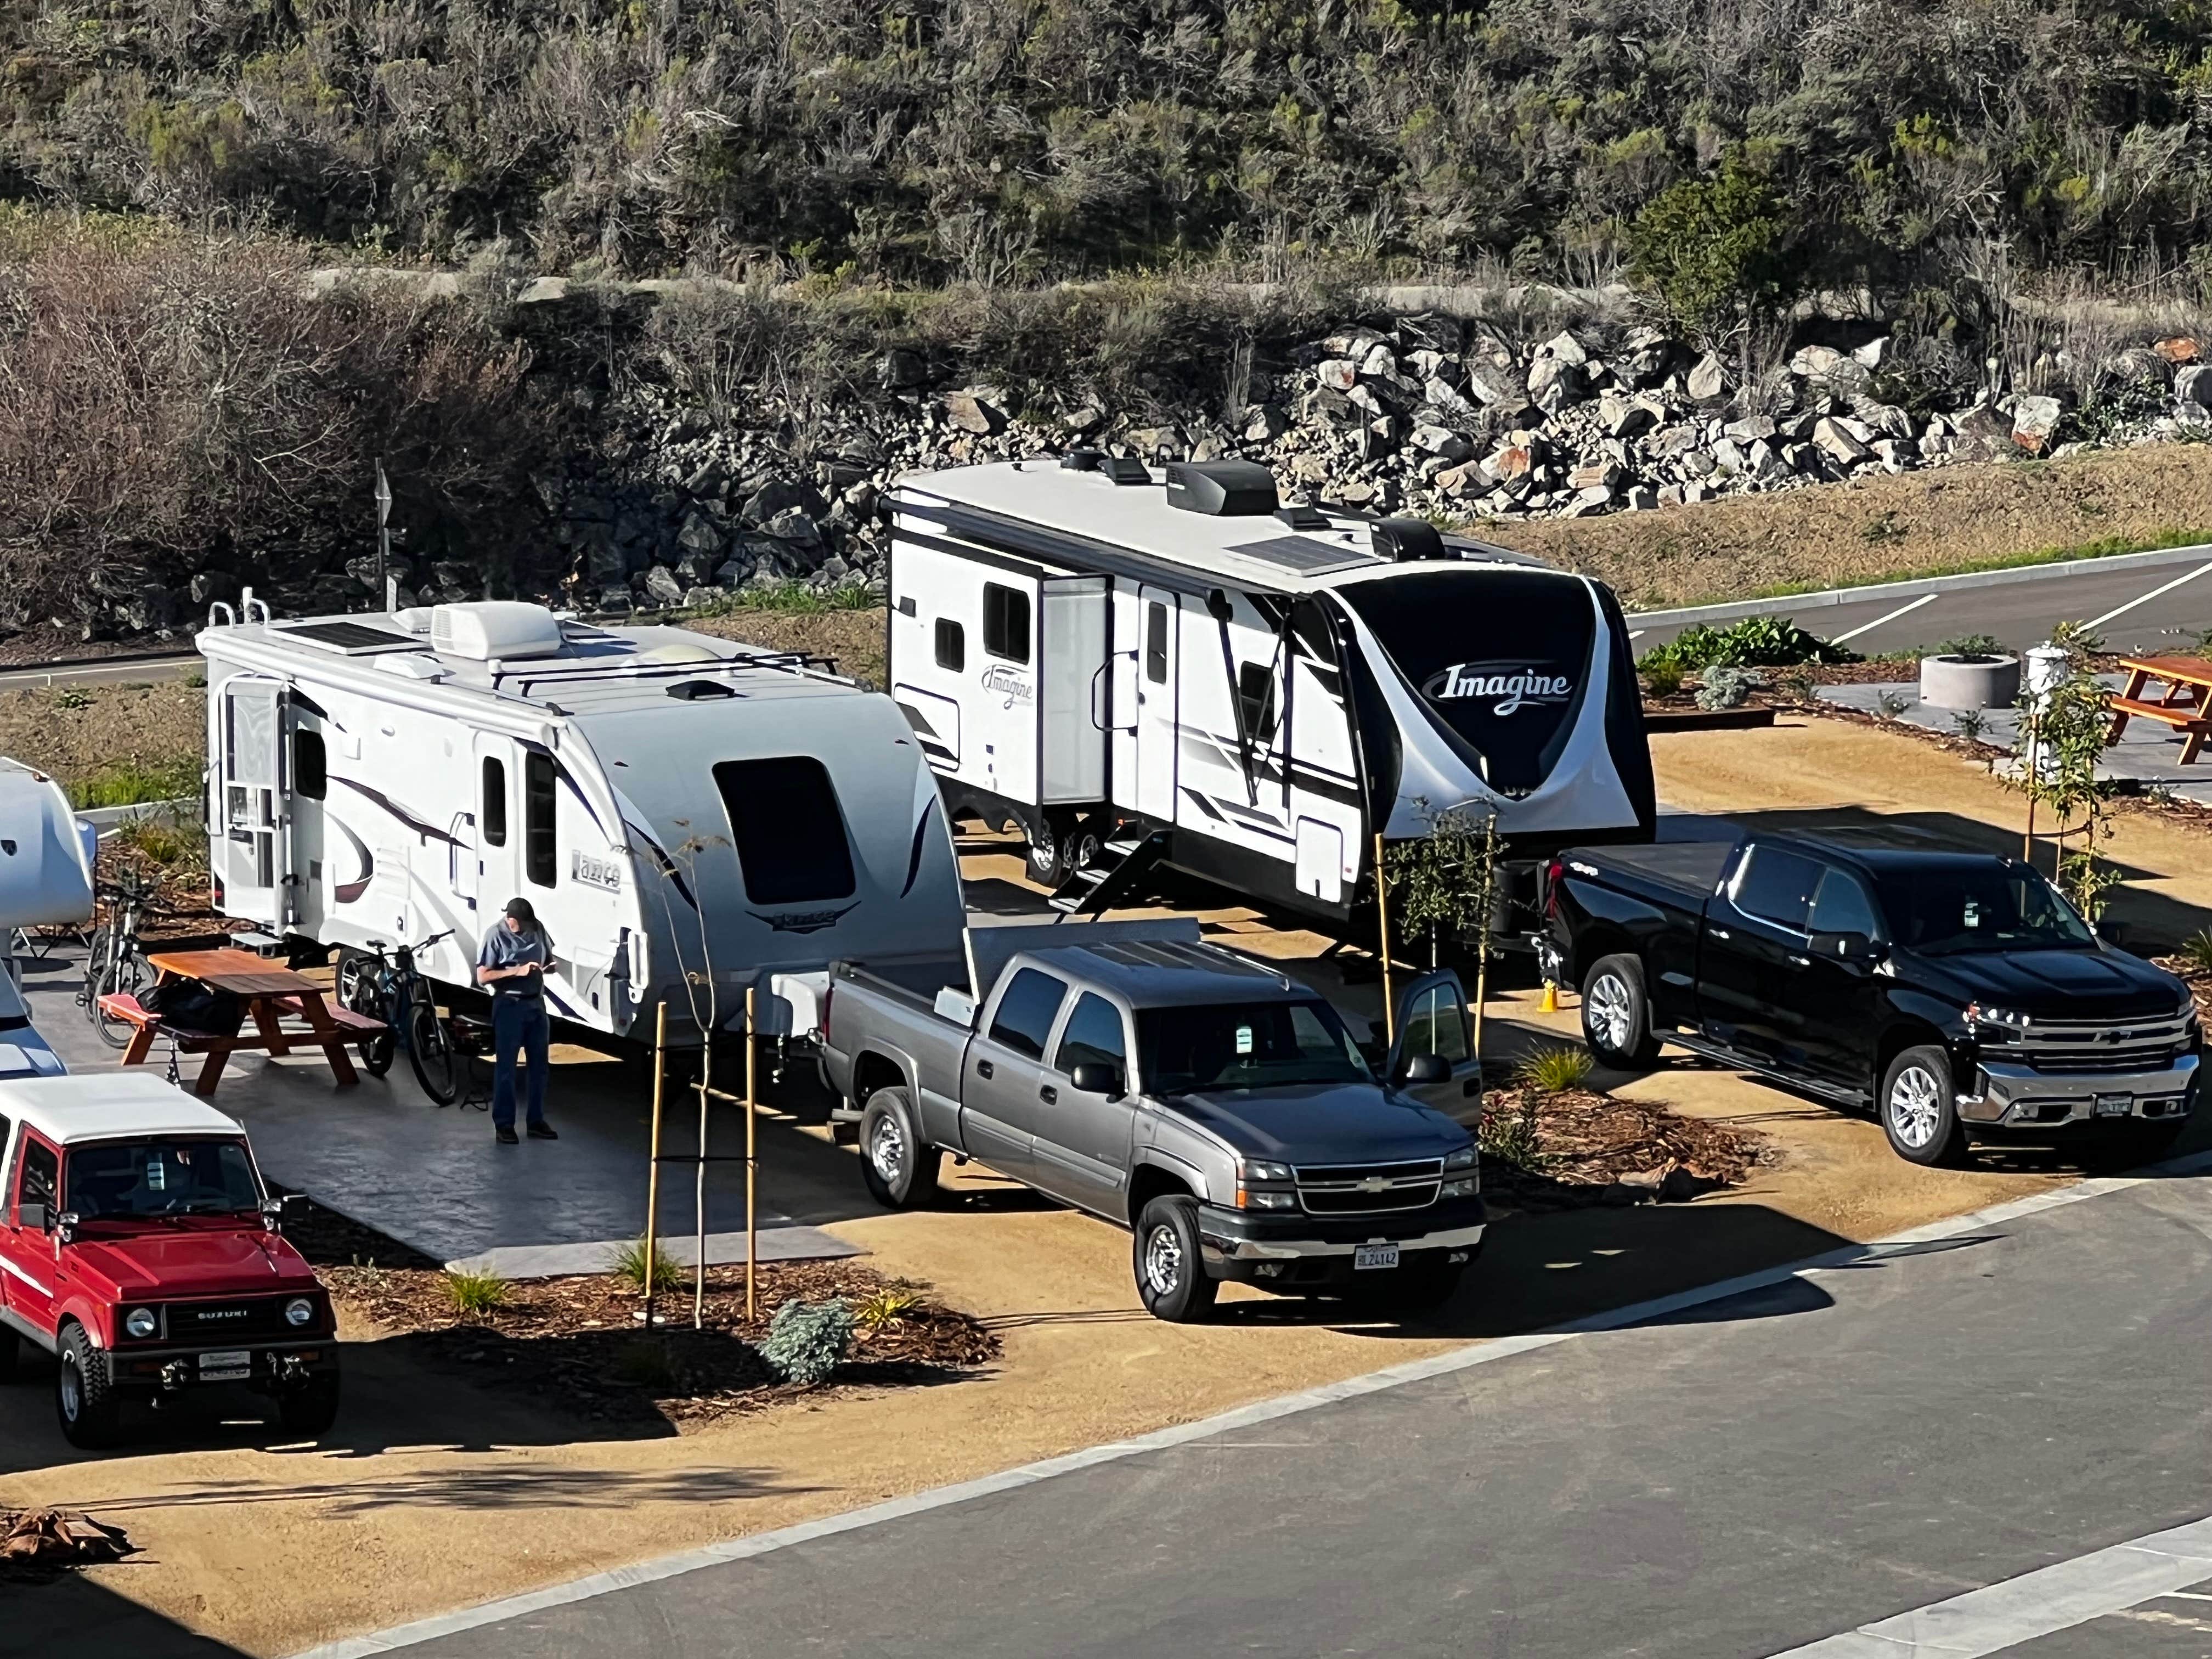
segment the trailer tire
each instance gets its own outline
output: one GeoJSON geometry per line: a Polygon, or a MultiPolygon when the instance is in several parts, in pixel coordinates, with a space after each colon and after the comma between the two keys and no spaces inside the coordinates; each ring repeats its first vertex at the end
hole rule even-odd
{"type": "Polygon", "coordinates": [[[864,1181],[872,1196],[888,1208],[903,1210],[925,1206],[936,1198],[942,1152],[923,1140],[907,1089],[900,1087],[880,1089],[870,1097],[864,1109],[859,1135],[864,1181]]]}
{"type": "Polygon", "coordinates": [[[1956,1113],[1948,1054],[1941,1046],[1923,1045],[1902,1050],[1891,1062],[1884,1076],[1878,1107],[1881,1124],[1894,1152],[1906,1161],[1927,1167],[1954,1167],[1965,1161],[1967,1150],[1966,1131],[1956,1113]]]}
{"type": "Polygon", "coordinates": [[[1133,1270],[1141,1300],[1154,1316],[1166,1322],[1199,1322],[1206,1318],[1216,1299],[1218,1284],[1205,1271],[1196,1200],[1184,1195],[1169,1194],[1150,1200],[1139,1214],[1133,1241],[1133,1270]]]}
{"type": "Polygon", "coordinates": [[[1027,837],[1026,866],[1030,878],[1042,886],[1059,888],[1073,871],[1068,852],[1073,838],[1066,823],[1056,823],[1050,815],[1045,815],[1023,828],[1027,837]]]}
{"type": "Polygon", "coordinates": [[[1633,955],[1618,954],[1602,957],[1590,967],[1581,988],[1583,1027],[1587,1044],[1595,1056],[1618,1069],[1647,1070],[1657,1060],[1660,1045],[1651,1032],[1650,1003],[1642,963],[1633,955]]]}

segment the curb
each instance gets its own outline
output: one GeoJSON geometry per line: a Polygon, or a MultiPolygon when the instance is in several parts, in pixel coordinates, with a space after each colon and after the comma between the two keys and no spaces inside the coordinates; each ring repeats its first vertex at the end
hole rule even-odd
{"type": "Polygon", "coordinates": [[[2158,568],[2212,560],[2212,543],[1853,586],[1774,598],[1626,613],[1630,624],[1643,629],[1757,616],[1777,615],[1881,600],[2065,578],[2087,573],[2158,568]]]}

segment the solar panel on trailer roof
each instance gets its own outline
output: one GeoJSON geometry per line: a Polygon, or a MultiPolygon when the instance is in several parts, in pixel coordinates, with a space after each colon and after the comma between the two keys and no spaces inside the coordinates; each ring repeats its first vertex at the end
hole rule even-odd
{"type": "Polygon", "coordinates": [[[282,624],[272,631],[349,651],[384,647],[417,646],[422,642],[406,635],[348,621],[327,621],[282,624]]]}
{"type": "Polygon", "coordinates": [[[1373,554],[1357,549],[1334,546],[1308,538],[1285,536],[1233,546],[1230,551],[1298,574],[1314,575],[1380,562],[1373,554]]]}

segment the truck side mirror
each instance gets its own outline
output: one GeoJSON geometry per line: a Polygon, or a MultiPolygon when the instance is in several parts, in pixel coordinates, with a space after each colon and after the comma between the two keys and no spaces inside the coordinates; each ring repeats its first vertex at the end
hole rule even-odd
{"type": "Polygon", "coordinates": [[[1102,1095],[1110,1099],[1119,1099],[1125,1092],[1122,1073],[1120,1068],[1107,1062],[1091,1061],[1077,1064],[1070,1074],[1072,1085],[1078,1092],[1102,1095]]]}
{"type": "Polygon", "coordinates": [[[1404,1066],[1404,1081],[1410,1085],[1431,1085],[1449,1081],[1452,1069],[1450,1062],[1443,1055],[1432,1052],[1413,1055],[1404,1066]]]}

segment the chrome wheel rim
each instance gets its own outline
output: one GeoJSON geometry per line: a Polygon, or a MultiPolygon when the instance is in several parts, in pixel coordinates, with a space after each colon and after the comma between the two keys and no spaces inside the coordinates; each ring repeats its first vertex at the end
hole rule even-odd
{"type": "Polygon", "coordinates": [[[1901,1072],[1893,1084],[1887,1103],[1890,1124],[1899,1141],[1915,1150],[1921,1150],[1933,1142],[1941,1117],[1941,1097],[1936,1079],[1925,1068],[1915,1065],[1901,1072]]]}
{"type": "Polygon", "coordinates": [[[76,1367],[64,1358],[59,1371],[59,1392],[62,1412],[66,1419],[72,1422],[76,1421],[81,1407],[81,1387],[76,1367]]]}
{"type": "Polygon", "coordinates": [[[1183,1252],[1174,1226],[1164,1224],[1155,1227],[1146,1237],[1144,1259],[1146,1282],[1156,1296],[1166,1296],[1179,1287],[1183,1265],[1183,1252]]]}
{"type": "Polygon", "coordinates": [[[1058,848],[1056,839],[1049,823],[1040,823],[1035,828],[1030,845],[1029,856],[1032,866],[1038,871],[1049,871],[1055,866],[1058,857],[1058,848]]]}
{"type": "Polygon", "coordinates": [[[902,1170],[905,1152],[903,1133],[895,1116],[887,1114],[878,1121],[870,1140],[869,1150],[870,1161],[878,1176],[887,1184],[896,1184],[902,1170]]]}
{"type": "Polygon", "coordinates": [[[1600,975],[1591,985],[1589,998],[1589,1025],[1607,1048],[1618,1054],[1627,1051],[1633,1030],[1633,1004],[1628,986],[1614,974],[1600,975]]]}

